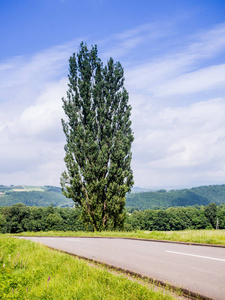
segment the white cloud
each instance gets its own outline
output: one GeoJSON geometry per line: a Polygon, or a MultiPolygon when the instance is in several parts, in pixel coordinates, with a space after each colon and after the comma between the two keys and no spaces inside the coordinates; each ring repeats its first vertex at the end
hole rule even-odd
{"type": "Polygon", "coordinates": [[[28,58],[22,57],[14,59],[0,66],[1,71],[0,76],[1,87],[0,94],[0,127],[1,141],[0,154],[1,158],[0,167],[0,181],[4,184],[14,184],[12,183],[30,184],[55,184],[59,185],[59,179],[64,165],[63,160],[64,152],[63,148],[64,144],[64,137],[61,124],[61,118],[63,115],[62,103],[61,99],[65,94],[67,88],[66,69],[68,66],[68,59],[72,52],[72,47],[75,42],[53,48],[28,58]]]}
{"type": "Polygon", "coordinates": [[[38,138],[45,138],[49,141],[56,138],[57,141],[59,136],[57,136],[61,129],[61,119],[63,115],[62,104],[61,98],[64,95],[67,88],[67,80],[66,78],[54,83],[50,84],[44,92],[37,99],[35,104],[28,107],[22,112],[18,121],[20,126],[15,128],[20,130],[20,134],[31,137],[34,139],[38,138]]]}
{"type": "MultiPolygon", "coordinates": [[[[109,38],[100,44],[103,57],[115,56],[123,58],[127,66],[125,70],[126,86],[130,94],[130,101],[133,108],[132,117],[135,140],[133,147],[133,166],[136,186],[160,187],[185,185],[190,186],[211,183],[222,183],[224,179],[225,165],[225,155],[223,150],[225,146],[225,127],[224,123],[225,103],[223,83],[225,79],[225,61],[215,59],[225,48],[225,24],[186,39],[185,44],[166,50],[158,56],[149,56],[145,63],[131,60],[129,54],[141,50],[143,43],[147,43],[148,39],[153,43],[161,42],[163,36],[172,35],[172,27],[165,31],[155,25],[148,24],[109,38]]],[[[66,77],[69,57],[78,47],[78,42],[75,41],[64,45],[52,48],[29,57],[18,57],[7,61],[0,64],[0,129],[1,141],[0,154],[1,158],[0,167],[0,184],[46,184],[59,185],[60,175],[64,168],[64,138],[60,120],[63,113],[61,100],[67,89],[67,81],[66,77]]]]}
{"type": "Polygon", "coordinates": [[[144,186],[164,186],[191,185],[193,175],[200,178],[204,182],[209,182],[214,180],[214,175],[222,181],[221,174],[225,175],[224,171],[225,161],[224,146],[225,148],[225,126],[224,122],[225,106],[225,98],[221,98],[192,104],[186,107],[167,107],[160,111],[147,120],[145,124],[147,130],[143,132],[139,131],[135,134],[140,138],[135,142],[134,149],[135,168],[139,175],[145,168],[144,174],[138,182],[144,186]]]}

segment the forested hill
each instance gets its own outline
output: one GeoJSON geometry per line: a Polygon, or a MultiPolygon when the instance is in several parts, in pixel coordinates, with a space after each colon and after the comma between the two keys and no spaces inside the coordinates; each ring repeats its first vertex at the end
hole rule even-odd
{"type": "Polygon", "coordinates": [[[7,187],[0,184],[0,206],[12,206],[13,204],[20,203],[24,204],[27,206],[41,206],[43,207],[51,205],[61,207],[72,207],[74,203],[71,199],[67,199],[61,192],[61,188],[52,186],[37,187],[25,186],[13,186],[7,187]]]}
{"type": "Polygon", "coordinates": [[[133,193],[127,194],[126,207],[135,207],[141,210],[156,208],[164,208],[181,206],[185,206],[202,205],[204,206],[212,202],[214,202],[219,205],[221,204],[225,204],[225,185],[214,185],[210,186],[204,186],[192,188],[191,189],[173,190],[167,192],[166,190],[161,190],[153,192],[133,193]]]}
{"type": "MultiPolygon", "coordinates": [[[[126,207],[135,207],[140,210],[156,208],[164,208],[180,206],[206,205],[214,201],[217,205],[225,204],[225,185],[214,185],[212,186],[203,186],[189,189],[165,191],[167,190],[161,190],[153,192],[141,192],[140,188],[138,193],[131,193],[127,195],[126,207]]],[[[9,187],[0,185],[0,206],[11,206],[16,203],[22,203],[28,206],[47,206],[51,205],[61,207],[72,207],[74,203],[73,201],[63,196],[59,187],[49,186],[40,187],[20,186],[11,186],[9,187]]]]}

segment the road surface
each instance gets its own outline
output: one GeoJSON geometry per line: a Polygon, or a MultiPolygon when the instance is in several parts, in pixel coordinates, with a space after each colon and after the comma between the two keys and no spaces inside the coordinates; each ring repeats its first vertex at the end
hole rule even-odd
{"type": "Polygon", "coordinates": [[[66,237],[26,237],[26,239],[41,243],[50,247],[95,260],[141,274],[188,290],[213,299],[225,300],[225,248],[210,247],[158,242],[148,241],[111,238],[88,238],[66,237]]]}

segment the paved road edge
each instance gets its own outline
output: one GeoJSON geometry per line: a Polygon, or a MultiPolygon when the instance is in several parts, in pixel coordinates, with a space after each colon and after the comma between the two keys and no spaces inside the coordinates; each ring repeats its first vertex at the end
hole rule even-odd
{"type": "Polygon", "coordinates": [[[122,272],[122,273],[137,277],[143,279],[147,280],[151,283],[161,287],[168,287],[172,290],[176,292],[180,292],[186,297],[193,300],[212,300],[214,299],[208,297],[189,290],[182,287],[178,287],[169,283],[170,282],[166,282],[152,278],[152,277],[135,272],[128,269],[122,268],[93,259],[83,256],[79,255],[66,251],[65,251],[48,246],[44,245],[47,247],[52,250],[68,254],[69,255],[97,264],[99,264],[113,270],[122,272]]]}
{"type": "Polygon", "coordinates": [[[166,240],[148,239],[141,238],[123,237],[109,237],[103,236],[105,237],[97,236],[35,236],[31,235],[27,236],[24,236],[20,235],[22,236],[12,236],[15,237],[40,237],[45,238],[43,237],[51,238],[49,237],[60,238],[91,238],[110,239],[125,239],[132,240],[147,241],[154,242],[171,243],[188,245],[203,246],[210,247],[214,247],[225,248],[225,245],[213,244],[196,243],[190,242],[174,241],[166,240]]]}

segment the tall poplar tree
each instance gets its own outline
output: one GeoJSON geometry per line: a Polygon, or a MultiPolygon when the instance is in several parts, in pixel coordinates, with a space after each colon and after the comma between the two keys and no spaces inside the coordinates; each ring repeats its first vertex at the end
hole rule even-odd
{"type": "Polygon", "coordinates": [[[129,191],[133,184],[133,175],[131,167],[131,145],[133,141],[133,135],[130,118],[131,112],[131,107],[128,103],[128,94],[124,86],[124,72],[120,62],[115,62],[110,58],[105,67],[98,56],[97,46],[92,46],[91,50],[82,42],[78,53],[71,56],[69,60],[69,79],[67,97],[63,99],[63,108],[66,116],[66,120],[62,120],[63,129],[66,137],[65,154],[65,161],[67,172],[62,172],[61,182],[62,190],[65,196],[69,198],[82,207],[82,219],[87,228],[92,228],[99,231],[110,228],[113,229],[122,227],[124,222],[125,216],[124,208],[125,204],[125,195],[129,191]]]}

